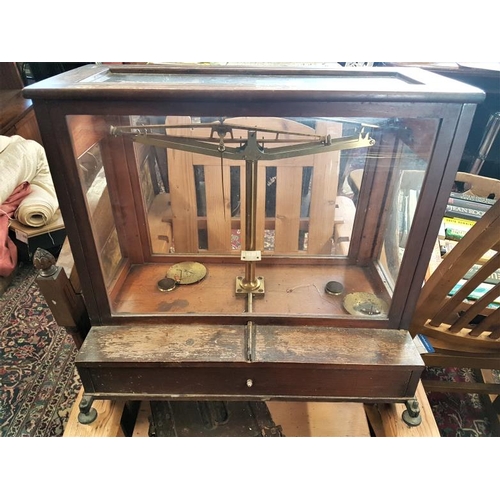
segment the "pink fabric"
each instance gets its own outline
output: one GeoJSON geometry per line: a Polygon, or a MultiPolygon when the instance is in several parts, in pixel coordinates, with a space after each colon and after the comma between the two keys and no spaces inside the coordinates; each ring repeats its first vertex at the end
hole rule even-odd
{"type": "Polygon", "coordinates": [[[0,276],[6,277],[10,275],[14,270],[17,264],[17,248],[12,240],[8,236],[9,219],[13,217],[16,210],[20,203],[31,191],[31,187],[29,182],[24,182],[16,187],[10,196],[6,199],[4,203],[0,205],[0,276]]]}

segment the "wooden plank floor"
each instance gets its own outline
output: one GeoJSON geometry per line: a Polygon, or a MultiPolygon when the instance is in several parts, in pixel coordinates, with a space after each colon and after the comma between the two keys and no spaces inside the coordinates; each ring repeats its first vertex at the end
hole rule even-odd
{"type": "Polygon", "coordinates": [[[422,420],[422,423],[416,427],[410,427],[402,420],[401,416],[406,407],[403,403],[372,405],[365,405],[365,410],[368,418],[377,436],[392,437],[440,437],[440,433],[427,397],[421,381],[420,381],[417,388],[416,397],[419,403],[422,420]]]}
{"type": "Polygon", "coordinates": [[[354,403],[276,402],[266,402],[275,423],[282,426],[283,434],[287,437],[370,437],[370,431],[366,415],[362,404],[354,403]]]}
{"type": "Polygon", "coordinates": [[[114,437],[122,435],[120,422],[124,406],[123,402],[104,400],[95,400],[92,406],[98,411],[98,417],[93,423],[86,425],[78,423],[79,405],[83,395],[83,389],[81,389],[72,410],[67,424],[64,431],[64,437],[114,437]]]}
{"type": "MultiPolygon", "coordinates": [[[[360,403],[314,403],[292,402],[266,402],[275,423],[282,426],[285,437],[370,437],[370,425],[376,437],[440,437],[439,431],[423,387],[420,381],[416,396],[419,401],[423,423],[417,427],[410,427],[402,421],[401,416],[405,408],[404,404],[364,405],[360,403]]],[[[63,437],[110,437],[123,436],[120,426],[120,420],[123,410],[123,403],[104,400],[94,402],[93,406],[98,412],[98,417],[95,422],[89,425],[83,425],[78,422],[78,406],[82,396],[81,391],[72,411],[63,437]]],[[[143,402],[138,413],[132,437],[147,437],[149,426],[149,403],[143,402]]]]}

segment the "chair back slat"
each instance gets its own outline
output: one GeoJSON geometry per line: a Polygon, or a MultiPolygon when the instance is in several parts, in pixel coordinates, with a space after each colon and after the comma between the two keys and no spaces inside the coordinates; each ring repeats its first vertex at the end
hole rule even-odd
{"type": "MultiPolygon", "coordinates": [[[[472,329],[469,335],[473,337],[479,337],[483,332],[491,330],[492,332],[498,330],[500,326],[500,309],[496,309],[494,312],[487,316],[472,329]]],[[[491,333],[489,337],[491,340],[491,333]]]]}
{"type": "Polygon", "coordinates": [[[490,335],[489,334],[489,339],[494,340],[496,340],[500,338],[500,327],[496,327],[498,328],[493,329],[490,335]]]}
{"type": "MultiPolygon", "coordinates": [[[[170,199],[172,210],[172,218],[173,246],[176,252],[184,252],[188,253],[197,252],[199,248],[198,233],[198,223],[196,211],[192,209],[196,206],[196,188],[193,167],[193,154],[167,148],[167,159],[170,199]]],[[[192,122],[188,117],[171,116],[167,118],[166,125],[185,125],[192,122]]],[[[171,129],[168,134],[175,135],[192,135],[191,129],[171,129]]]]}
{"type": "Polygon", "coordinates": [[[500,241],[500,201],[497,201],[474,225],[445,257],[423,286],[410,329],[414,335],[420,331],[431,337],[433,336],[441,342],[445,341],[458,350],[469,349],[500,349],[500,305],[495,302],[500,295],[500,284],[484,284],[488,277],[500,269],[500,252],[492,253],[492,249],[497,248],[500,241]],[[466,280],[466,275],[471,273],[474,267],[480,265],[479,269],[466,280]],[[475,299],[470,298],[482,288],[481,296],[475,299]],[[489,256],[489,260],[485,261],[485,256],[489,256]]]}
{"type": "Polygon", "coordinates": [[[464,300],[495,271],[500,268],[500,254],[497,254],[483,265],[480,268],[471,278],[467,280],[459,290],[451,297],[446,300],[441,308],[430,320],[430,325],[434,326],[438,326],[446,320],[461,305],[464,300]]]}
{"type": "MultiPolygon", "coordinates": [[[[471,305],[467,309],[449,328],[449,332],[455,333],[460,332],[462,328],[466,328],[475,318],[483,313],[498,296],[500,293],[500,284],[498,284],[471,305]]],[[[469,334],[472,336],[478,336],[481,332],[477,327],[474,332],[478,335],[469,334]]]]}
{"type": "Polygon", "coordinates": [[[204,174],[205,190],[207,238],[207,251],[214,253],[220,253],[228,251],[231,240],[231,207],[229,202],[230,198],[230,168],[228,164],[221,165],[208,163],[204,165],[204,174]]]}
{"type": "Polygon", "coordinates": [[[421,291],[417,307],[418,312],[423,312],[427,318],[432,317],[442,305],[448,294],[469,269],[489,250],[500,240],[500,203],[496,202],[483,216],[465,235],[443,260],[438,267],[432,274],[421,291]]]}

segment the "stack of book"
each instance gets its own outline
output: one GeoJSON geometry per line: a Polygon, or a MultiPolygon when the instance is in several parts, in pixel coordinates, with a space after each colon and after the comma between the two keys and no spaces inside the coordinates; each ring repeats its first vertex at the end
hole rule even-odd
{"type": "MultiPolygon", "coordinates": [[[[456,193],[454,192],[450,194],[440,233],[440,247],[441,255],[444,257],[479,219],[489,210],[496,200],[469,195],[462,193],[456,193]]],[[[493,273],[479,286],[468,295],[468,299],[472,301],[477,300],[487,293],[500,282],[500,269],[493,273]]],[[[449,293],[450,296],[454,295],[481,267],[481,265],[488,261],[497,252],[489,251],[479,259],[478,264],[474,266],[465,274],[463,278],[449,293]]],[[[500,296],[492,300],[490,307],[494,308],[498,308],[500,304],[500,296]]]]}
{"type": "Polygon", "coordinates": [[[449,197],[445,215],[448,217],[454,217],[474,221],[479,220],[490,207],[496,203],[494,199],[485,198],[463,193],[452,192],[449,197]]]}
{"type": "Polygon", "coordinates": [[[442,239],[447,239],[453,241],[457,241],[462,238],[467,231],[474,225],[495,202],[495,200],[462,193],[458,193],[452,192],[449,197],[441,231],[441,235],[442,239]]]}

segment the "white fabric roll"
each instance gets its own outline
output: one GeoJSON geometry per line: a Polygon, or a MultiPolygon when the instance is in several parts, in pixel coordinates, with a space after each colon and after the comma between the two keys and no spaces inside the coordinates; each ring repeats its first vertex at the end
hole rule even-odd
{"type": "Polygon", "coordinates": [[[20,203],[15,215],[16,219],[24,225],[35,227],[40,227],[46,225],[54,216],[58,206],[54,204],[53,197],[43,188],[37,185],[33,184],[31,186],[32,192],[20,203]]]}
{"type": "Polygon", "coordinates": [[[6,200],[18,185],[26,181],[30,183],[32,191],[21,203],[16,213],[16,218],[23,224],[35,227],[41,227],[51,220],[59,206],[44,148],[35,141],[25,139],[19,136],[6,137],[0,135],[0,204],[6,200]]]}

